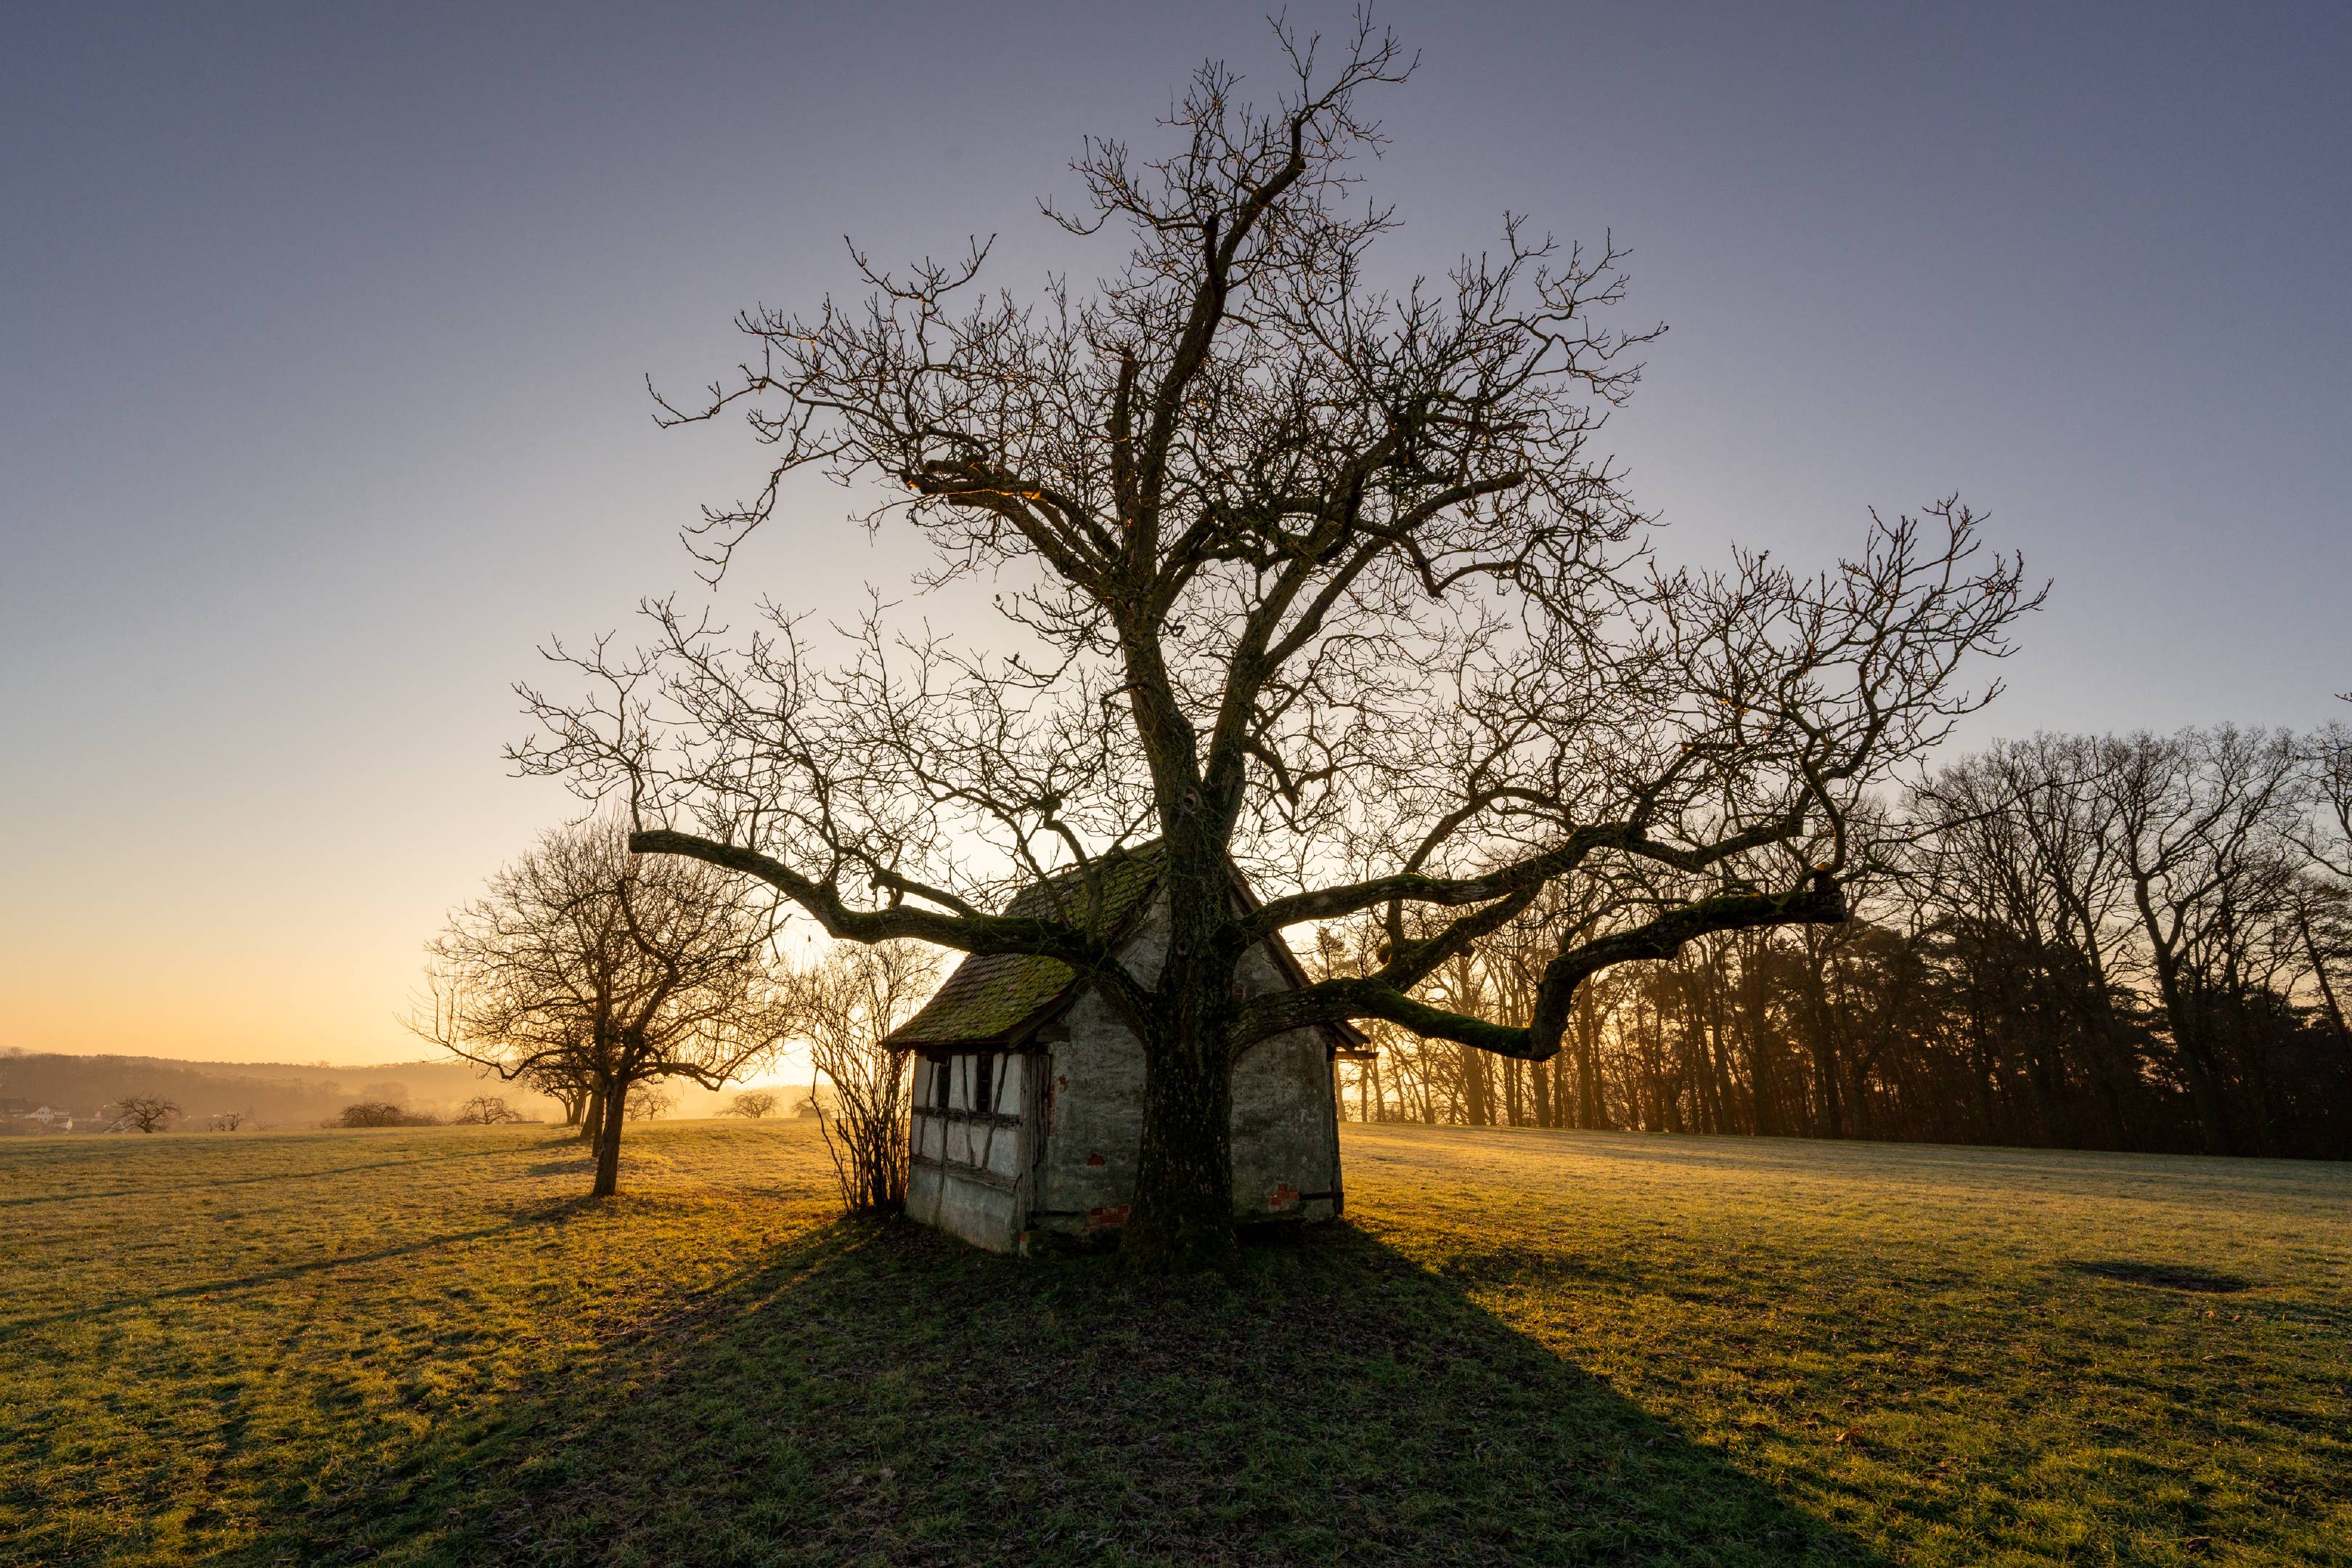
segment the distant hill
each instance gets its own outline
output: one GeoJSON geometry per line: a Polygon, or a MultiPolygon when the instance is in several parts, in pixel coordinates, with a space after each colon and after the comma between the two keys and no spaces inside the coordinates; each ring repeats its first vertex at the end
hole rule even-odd
{"type": "Polygon", "coordinates": [[[21,1122],[22,1112],[45,1105],[72,1116],[77,1131],[102,1125],[101,1109],[129,1094],[156,1094],[173,1100],[194,1125],[219,1112],[243,1112],[254,1127],[317,1125],[358,1100],[389,1101],[416,1111],[446,1116],[475,1094],[500,1094],[522,1114],[558,1121],[562,1111],[553,1100],[479,1076],[467,1065],[451,1061],[417,1061],[352,1067],[323,1067],[278,1063],[196,1062],[148,1057],[10,1052],[0,1055],[0,1126],[12,1131],[38,1131],[21,1122]]]}

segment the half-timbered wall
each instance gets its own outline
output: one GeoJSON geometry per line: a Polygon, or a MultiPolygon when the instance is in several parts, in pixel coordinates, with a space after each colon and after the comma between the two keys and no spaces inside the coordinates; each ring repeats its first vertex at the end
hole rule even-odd
{"type": "Polygon", "coordinates": [[[1024,1116],[1028,1072],[1021,1054],[997,1051],[919,1058],[909,1132],[908,1212],[912,1217],[950,1231],[982,1246],[1003,1251],[1014,1246],[1026,1206],[1024,1116]]]}

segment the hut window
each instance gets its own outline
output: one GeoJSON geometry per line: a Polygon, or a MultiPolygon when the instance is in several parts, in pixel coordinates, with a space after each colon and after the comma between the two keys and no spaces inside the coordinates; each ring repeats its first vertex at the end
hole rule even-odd
{"type": "Polygon", "coordinates": [[[951,1079],[951,1062],[950,1058],[934,1058],[929,1065],[930,1073],[931,1099],[935,1108],[943,1111],[949,1108],[951,1079]]]}
{"type": "Polygon", "coordinates": [[[992,1083],[994,1053],[982,1052],[975,1058],[972,1106],[975,1110],[992,1111],[992,1083]]]}

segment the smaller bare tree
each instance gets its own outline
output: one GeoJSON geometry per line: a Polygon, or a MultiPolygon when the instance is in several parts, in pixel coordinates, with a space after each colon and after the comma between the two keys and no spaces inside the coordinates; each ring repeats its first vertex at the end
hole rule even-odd
{"type": "Polygon", "coordinates": [[[524,1121],[522,1115],[509,1105],[502,1096],[478,1095],[466,1100],[453,1118],[455,1123],[475,1125],[495,1125],[515,1123],[524,1121]]]}
{"type": "Polygon", "coordinates": [[[248,1113],[241,1111],[228,1111],[215,1114],[209,1120],[208,1126],[210,1130],[219,1131],[235,1131],[240,1128],[248,1113]]]}
{"type": "Polygon", "coordinates": [[[632,855],[621,827],[608,822],[576,825],[544,835],[536,848],[493,877],[487,896],[455,911],[445,933],[432,943],[426,993],[410,1024],[419,1033],[506,1080],[551,1091],[585,1089],[586,1121],[597,1151],[592,1196],[615,1194],[623,1124],[674,1106],[669,1095],[636,1092],[657,1080],[683,1079],[714,1091],[772,1056],[784,1037],[785,1002],[772,976],[773,904],[721,872],[632,855]]]}
{"type": "Polygon", "coordinates": [[[111,1108],[115,1113],[110,1131],[134,1129],[145,1135],[166,1130],[173,1120],[180,1115],[182,1110],[174,1102],[160,1095],[136,1094],[121,1098],[111,1108]]]}
{"type": "Polygon", "coordinates": [[[597,1110],[601,1104],[594,1078],[583,1065],[588,1054],[584,1049],[551,1054],[519,1077],[523,1088],[553,1100],[562,1107],[563,1126],[579,1129],[584,1138],[593,1140],[599,1121],[597,1110]]]}
{"type": "Polygon", "coordinates": [[[810,1099],[835,1170],[845,1205],[852,1211],[891,1212],[904,1205],[909,1100],[906,1055],[882,1044],[887,1036],[929,997],[941,977],[939,950],[901,941],[870,946],[843,945],[792,977],[789,987],[796,1026],[811,1043],[813,1067],[832,1083],[836,1108],[828,1115],[813,1082],[810,1099]]]}
{"type": "Polygon", "coordinates": [[[726,1114],[751,1120],[761,1120],[773,1113],[779,1102],[779,1098],[774,1092],[766,1090],[751,1090],[736,1095],[726,1114]]]}
{"type": "Polygon", "coordinates": [[[677,1102],[675,1096],[665,1090],[642,1083],[632,1087],[628,1091],[625,1106],[625,1119],[632,1121],[649,1121],[657,1119],[674,1110],[677,1102]]]}

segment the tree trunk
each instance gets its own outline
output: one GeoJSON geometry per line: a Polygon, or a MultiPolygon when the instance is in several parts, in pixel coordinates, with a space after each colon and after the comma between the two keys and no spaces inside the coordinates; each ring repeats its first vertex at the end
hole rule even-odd
{"type": "Polygon", "coordinates": [[[604,1095],[601,1084],[590,1090],[586,1100],[584,1114],[575,1120],[582,1139],[594,1144],[601,1137],[604,1119],[604,1095]]]}
{"type": "Polygon", "coordinates": [[[2339,1040],[2352,1045],[2352,1026],[2347,1026],[2347,1017],[2329,977],[2325,960],[2318,948],[2312,931],[2307,910],[2299,910],[2298,916],[2300,931],[2326,1009],[2339,1040]]]}
{"type": "Polygon", "coordinates": [[[1768,1011],[1769,1002],[1756,953],[1751,951],[1741,965],[1742,1037],[1746,1046],[1752,1106],[1752,1129],[1758,1136],[1778,1136],[1781,1131],[1779,1102],[1780,1089],[1771,1058],[1768,1011]]]}
{"type": "Polygon", "coordinates": [[[2187,997],[2173,953],[2160,947],[2154,953],[2159,993],[2172,1034],[2175,1050],[2189,1089],[2192,1106],[2198,1116],[2204,1153],[2234,1157],[2239,1152],[2211,1056],[2204,1008],[2187,997]]]}
{"type": "Polygon", "coordinates": [[[2128,1051],[2119,1044],[2113,1014],[2113,1000],[2100,944],[2100,926],[2083,898],[2062,879],[2057,886],[2071,919],[2070,943],[2074,958],[2061,984],[2081,1015],[2080,1032],[2087,1044],[2087,1054],[2113,1147],[2121,1150],[2136,1147],[2135,1118],[2130,1108],[2139,1085],[2137,1069],[2128,1051]]]}
{"type": "Polygon", "coordinates": [[[2134,871],[2132,889],[2176,1055],[2190,1090],[2191,1106],[2197,1114],[2204,1153],[2233,1156],[2237,1152],[2204,1033],[2204,1021],[2185,993],[2180,955],[2175,947],[2181,919],[2176,910],[2169,931],[2158,910],[2156,896],[2150,889],[2151,874],[2134,871]]]}
{"type": "Polygon", "coordinates": [[[1492,1124],[1486,1053],[1467,1045],[1458,1045],[1456,1048],[1463,1088],[1465,1121],[1468,1125],[1479,1128],[1492,1124]]]}
{"type": "Polygon", "coordinates": [[[1725,1037],[1725,1025],[1717,961],[1710,961],[1705,1010],[1697,1016],[1696,1023],[1714,1125],[1711,1131],[1718,1134],[1729,1134],[1743,1131],[1734,1122],[1737,1097],[1728,1059],[1729,1050],[1725,1037]]]}
{"type": "Polygon", "coordinates": [[[1823,958],[1808,932],[1803,963],[1798,973],[1810,1039],[1808,1043],[1813,1068],[1813,1130],[1816,1137],[1839,1140],[1845,1136],[1841,1095],[1842,1085],[1836,1041],[1833,1037],[1823,958]]]}
{"type": "Polygon", "coordinates": [[[1844,1135],[1840,1099],[1839,1070],[1833,1045],[1825,1029],[1817,1028],[1811,1047],[1814,1062],[1816,1102],[1816,1136],[1827,1139],[1842,1139],[1844,1135]]]}
{"type": "Polygon", "coordinates": [[[2119,1150],[2136,1147],[2136,1135],[2127,1094],[2137,1086],[2137,1073],[2126,1049],[2118,1043],[2111,1000],[2102,971],[2093,966],[2087,983],[2077,983],[2082,994],[2082,1033],[2086,1042],[2094,1078],[2112,1145],[2119,1150]]]}
{"type": "Polygon", "coordinates": [[[1612,1126],[1597,1048],[1601,1026],[1597,1003],[1588,994],[1579,994],[1576,1015],[1576,1070],[1578,1091],[1577,1127],[1589,1130],[1610,1130],[1612,1126]]]}
{"type": "Polygon", "coordinates": [[[616,1084],[607,1092],[601,1095],[601,1126],[597,1126],[596,1171],[591,1195],[594,1199],[616,1195],[618,1164],[626,1098],[626,1086],[616,1084]]]}
{"type": "Polygon", "coordinates": [[[1123,1262],[1130,1270],[1150,1274],[1177,1274],[1228,1267],[1234,1250],[1234,1208],[1230,1160],[1231,1087],[1229,1064],[1223,1042],[1199,1025],[1147,1045],[1142,1128],[1132,1207],[1119,1244],[1123,1262]]]}

